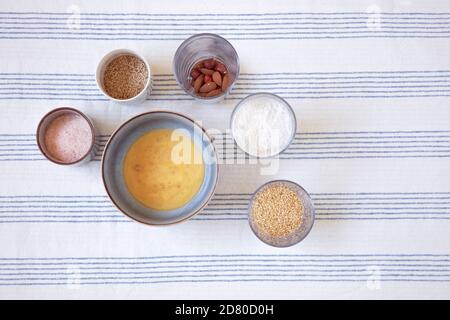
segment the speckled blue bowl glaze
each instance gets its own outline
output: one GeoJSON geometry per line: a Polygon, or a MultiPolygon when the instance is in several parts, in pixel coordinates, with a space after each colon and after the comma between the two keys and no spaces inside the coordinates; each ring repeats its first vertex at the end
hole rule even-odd
{"type": "Polygon", "coordinates": [[[108,195],[117,208],[130,218],[148,225],[171,225],[189,219],[202,210],[213,196],[218,178],[218,167],[217,156],[211,139],[202,128],[189,118],[178,113],[163,111],[155,111],[144,113],[132,118],[124,123],[113,133],[104,150],[102,161],[102,177],[108,195]],[[205,166],[204,180],[199,190],[192,200],[184,206],[175,210],[157,211],[146,207],[136,200],[127,189],[123,176],[123,163],[127,152],[132,144],[142,135],[153,130],[162,128],[171,129],[182,129],[187,130],[194,142],[203,152],[203,158],[205,166]]]}

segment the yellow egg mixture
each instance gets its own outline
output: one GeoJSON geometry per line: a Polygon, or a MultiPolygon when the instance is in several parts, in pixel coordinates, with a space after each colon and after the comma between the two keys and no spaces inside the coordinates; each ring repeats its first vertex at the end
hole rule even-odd
{"type": "Polygon", "coordinates": [[[187,135],[168,129],[157,129],[144,134],[135,141],[127,152],[124,163],[123,172],[125,182],[130,193],[145,206],[155,210],[171,210],[179,208],[188,203],[200,189],[204,179],[204,165],[201,151],[187,135]]]}

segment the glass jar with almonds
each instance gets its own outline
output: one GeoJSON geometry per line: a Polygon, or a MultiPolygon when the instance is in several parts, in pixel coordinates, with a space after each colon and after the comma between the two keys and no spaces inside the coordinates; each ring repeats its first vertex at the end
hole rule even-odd
{"type": "Polygon", "coordinates": [[[176,80],[186,93],[198,100],[212,102],[216,102],[222,100],[231,90],[239,75],[239,58],[235,49],[227,40],[217,35],[204,33],[192,36],[183,42],[178,49],[175,54],[173,62],[173,67],[176,80]]]}

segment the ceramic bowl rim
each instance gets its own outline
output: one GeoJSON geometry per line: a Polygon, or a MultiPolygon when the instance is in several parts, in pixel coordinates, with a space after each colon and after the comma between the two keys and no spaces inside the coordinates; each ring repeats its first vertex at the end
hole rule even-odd
{"type": "Polygon", "coordinates": [[[116,208],[126,216],[137,222],[138,222],[147,226],[163,227],[178,224],[192,218],[202,211],[207,206],[214,195],[218,183],[219,169],[219,165],[217,157],[217,153],[213,142],[214,140],[206,131],[203,127],[198,124],[192,119],[185,115],[177,112],[164,110],[153,110],[136,115],[125,121],[112,133],[106,144],[102,155],[101,164],[101,175],[103,184],[109,198],[116,208]],[[124,128],[124,126],[138,118],[151,114],[156,114],[159,113],[165,113],[181,117],[191,122],[199,128],[200,128],[207,138],[214,152],[214,157],[216,161],[216,175],[213,187],[209,196],[209,197],[204,200],[202,206],[192,213],[185,217],[177,221],[159,224],[151,223],[146,222],[130,215],[116,203],[109,190],[105,180],[105,156],[107,153],[110,144],[118,132],[124,128]]]}

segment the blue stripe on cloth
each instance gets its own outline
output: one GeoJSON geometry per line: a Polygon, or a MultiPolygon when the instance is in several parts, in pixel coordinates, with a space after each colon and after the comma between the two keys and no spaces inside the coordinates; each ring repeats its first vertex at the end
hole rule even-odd
{"type": "MultiPolygon", "coordinates": [[[[408,131],[369,131],[347,132],[311,132],[299,133],[289,149],[279,157],[285,159],[312,158],[306,156],[316,156],[322,158],[352,158],[358,156],[371,157],[382,154],[383,158],[392,157],[422,157],[426,156],[433,157],[437,155],[443,157],[448,156],[450,149],[450,139],[449,130],[442,130],[422,131],[418,130],[408,131]]],[[[36,145],[26,144],[33,141],[32,134],[0,134],[0,160],[14,161],[22,157],[26,160],[43,159],[36,145]],[[24,145],[32,146],[24,149],[24,145]]],[[[225,156],[236,159],[242,159],[246,157],[242,152],[238,152],[230,134],[217,134],[216,139],[216,146],[220,157],[225,156]]],[[[98,143],[97,156],[94,160],[99,160],[109,135],[106,134],[99,136],[98,143]]]]}
{"type": "MultiPolygon", "coordinates": [[[[313,89],[317,90],[334,89],[389,89],[393,88],[397,89],[422,88],[448,88],[450,85],[432,85],[410,86],[406,85],[400,86],[391,85],[381,86],[324,86],[318,83],[317,86],[312,86],[308,87],[304,86],[293,86],[289,87],[283,86],[273,86],[253,85],[249,87],[242,87],[238,85],[233,90],[233,92],[240,91],[246,91],[254,89],[281,90],[309,90],[313,89]]],[[[73,91],[84,92],[94,91],[95,92],[99,92],[96,87],[88,88],[69,87],[68,88],[42,87],[33,87],[29,88],[23,87],[0,87],[0,91],[4,91],[11,94],[18,93],[14,91],[20,91],[24,90],[31,91],[59,91],[63,90],[67,92],[73,91]]],[[[170,89],[162,88],[163,89],[154,88],[154,92],[159,92],[161,91],[169,93],[174,93],[181,92],[182,88],[174,88],[170,89]]],[[[351,91],[341,91],[344,92],[353,92],[351,91]]],[[[329,91],[330,93],[334,93],[333,91],[329,91]]],[[[372,92],[379,92],[377,91],[369,91],[372,92]]],[[[379,91],[384,93],[385,91],[379,91]]],[[[397,90],[392,92],[398,92],[397,90]]]]}
{"type": "MultiPolygon", "coordinates": [[[[248,36],[259,36],[263,38],[270,36],[287,36],[291,37],[296,36],[299,38],[320,35],[338,37],[354,36],[365,37],[372,37],[383,36],[390,37],[391,34],[401,37],[408,36],[418,37],[432,35],[445,38],[449,37],[450,30],[430,31],[406,31],[384,30],[373,30],[367,29],[363,31],[351,30],[353,31],[338,31],[334,30],[326,31],[316,31],[308,32],[302,31],[266,32],[233,32],[221,31],[220,34],[227,37],[234,37],[253,38],[248,36]]],[[[152,32],[150,38],[148,31],[144,32],[121,32],[125,29],[117,29],[118,32],[80,32],[65,28],[61,31],[56,30],[52,31],[8,31],[4,32],[0,31],[0,35],[13,37],[15,36],[22,37],[23,35],[38,36],[41,38],[41,36],[85,36],[80,38],[88,39],[92,36],[116,37],[117,36],[129,36],[136,37],[135,40],[150,39],[163,36],[168,40],[172,37],[177,37],[181,36],[186,37],[192,36],[192,32],[187,32],[183,29],[177,30],[183,32],[167,32],[167,30],[159,29],[164,32],[152,32]]],[[[112,31],[111,29],[104,31],[112,31]]]]}
{"type": "MultiPolygon", "coordinates": [[[[402,77],[397,74],[416,73],[420,74],[433,73],[450,73],[450,70],[443,70],[438,69],[434,70],[404,70],[382,71],[374,71],[370,70],[364,71],[345,71],[323,72],[283,72],[247,73],[240,73],[241,76],[258,75],[283,75],[281,76],[290,75],[322,75],[345,74],[387,74],[391,73],[394,74],[390,77],[402,77]]],[[[46,76],[80,76],[94,78],[95,74],[66,73],[35,73],[19,72],[21,73],[13,72],[0,72],[0,75],[10,76],[23,75],[46,76]]],[[[155,74],[151,76],[157,78],[161,77],[165,77],[174,78],[173,74],[155,74]]]]}
{"type": "MultiPolygon", "coordinates": [[[[401,84],[410,83],[450,83],[450,80],[425,80],[417,81],[413,80],[391,81],[393,80],[385,81],[365,81],[361,80],[357,81],[312,82],[296,82],[296,78],[289,82],[278,81],[274,82],[262,82],[260,83],[254,82],[262,79],[255,79],[255,81],[249,82],[238,81],[235,88],[241,90],[255,88],[273,88],[266,85],[274,85],[274,88],[282,89],[284,87],[278,87],[276,86],[287,84],[294,85],[299,85],[291,88],[302,88],[300,85],[316,85],[316,87],[325,87],[324,84],[352,84],[371,83],[380,84],[403,83],[401,84]],[[246,85],[251,85],[248,87],[242,87],[246,85]]],[[[3,89],[17,89],[15,90],[26,88],[26,86],[41,86],[64,87],[70,87],[68,90],[78,90],[77,86],[96,88],[96,83],[45,83],[41,82],[41,79],[30,79],[40,81],[35,83],[29,82],[10,82],[0,83],[0,87],[3,89]],[[13,85],[16,87],[4,88],[2,86],[11,86],[13,85]]],[[[170,80],[162,79],[153,81],[153,89],[161,91],[163,90],[174,91],[180,90],[177,83],[171,80],[172,83],[158,83],[170,80]]],[[[390,85],[386,86],[367,86],[365,87],[382,88],[395,87],[390,85]]],[[[342,86],[342,88],[352,88],[349,86],[342,86]]],[[[10,79],[0,79],[0,81],[5,81],[10,79]]],[[[49,80],[60,80],[58,79],[46,79],[49,80]]],[[[427,87],[435,87],[433,86],[424,86],[427,87]]],[[[443,86],[435,86],[439,88],[443,86]]],[[[45,89],[43,88],[35,88],[38,89],[45,89]]],[[[25,80],[21,78],[20,80],[25,80]]]]}
{"type": "MultiPolygon", "coordinates": [[[[18,208],[25,204],[25,207],[29,207],[26,203],[44,203],[48,205],[36,206],[43,208],[49,207],[49,203],[64,204],[70,204],[66,206],[61,207],[90,207],[81,205],[75,206],[75,204],[83,204],[92,203],[96,204],[103,203],[112,206],[109,200],[59,200],[0,200],[0,205],[3,209],[2,203],[11,204],[15,204],[15,206],[10,206],[10,208],[18,208]],[[73,206],[69,205],[73,204],[73,206]]],[[[407,202],[390,202],[383,198],[378,198],[385,201],[373,202],[346,202],[345,199],[336,199],[341,200],[345,202],[317,202],[325,199],[319,199],[313,198],[315,206],[334,205],[338,206],[345,205],[351,206],[368,205],[383,205],[387,204],[392,205],[421,205],[425,204],[427,205],[450,204],[450,202],[445,201],[443,202],[425,202],[421,201],[407,202]]],[[[217,199],[213,198],[207,207],[230,205],[239,205],[246,206],[250,198],[234,199],[217,199]],[[242,202],[235,202],[240,201],[242,202]]],[[[442,198],[440,199],[450,200],[450,198],[442,198]]],[[[361,197],[360,201],[365,200],[361,197]]],[[[415,200],[417,198],[409,198],[415,200]]],[[[102,208],[106,206],[98,206],[102,208]]],[[[422,198],[428,200],[429,198],[422,198]]]]}
{"type": "MultiPolygon", "coordinates": [[[[374,96],[370,95],[349,95],[327,96],[292,96],[282,95],[286,99],[300,99],[305,100],[312,99],[310,100],[323,99],[377,99],[400,98],[430,98],[449,97],[450,94],[434,94],[430,95],[393,95],[389,96],[383,95],[378,95],[374,96]]],[[[102,101],[105,102],[110,101],[106,98],[94,98],[72,97],[67,97],[59,98],[55,97],[23,96],[1,96],[0,100],[41,100],[74,101],[85,101],[98,102],[102,101]]],[[[193,101],[193,98],[152,98],[148,100],[157,101],[193,101]]],[[[246,96],[238,97],[234,96],[225,98],[225,100],[241,100],[246,96]]]]}
{"type": "MultiPolygon", "coordinates": [[[[67,224],[75,223],[73,224],[106,223],[110,224],[119,223],[133,223],[133,220],[109,219],[100,219],[96,220],[90,219],[83,220],[83,219],[72,220],[66,219],[62,220],[54,219],[38,219],[18,220],[14,220],[0,220],[0,224],[20,224],[27,223],[25,224],[46,223],[63,223],[67,224]]],[[[428,216],[416,217],[409,216],[403,217],[322,217],[320,216],[315,218],[316,221],[333,221],[337,220],[342,221],[365,221],[363,220],[372,221],[396,221],[405,220],[403,221],[412,220],[435,220],[440,222],[450,220],[450,217],[426,217],[428,216]]],[[[215,222],[222,221],[247,221],[247,217],[237,218],[230,217],[224,218],[220,218],[210,217],[206,218],[194,217],[191,221],[211,221],[215,222]]]]}
{"type": "MultiPolygon", "coordinates": [[[[203,280],[199,279],[195,280],[177,280],[155,281],[108,281],[83,283],[82,285],[135,285],[158,284],[181,283],[218,283],[261,282],[317,282],[340,283],[362,283],[367,282],[367,279],[353,279],[349,278],[335,279],[279,279],[257,278],[251,279],[247,278],[241,279],[225,280],[217,279],[203,280]]],[[[67,278],[65,282],[38,282],[32,283],[28,282],[6,283],[1,283],[0,286],[57,286],[68,285],[67,278]]],[[[400,279],[395,279],[381,278],[379,282],[403,282],[420,283],[424,282],[441,283],[450,282],[450,280],[440,279],[414,279],[410,278],[400,279]]]]}
{"type": "MultiPolygon", "coordinates": [[[[331,74],[328,76],[320,76],[322,75],[327,75],[323,73],[315,73],[308,77],[308,74],[280,73],[281,74],[254,74],[250,75],[240,74],[239,80],[260,81],[277,81],[276,84],[280,81],[290,81],[303,80],[307,81],[320,80],[317,84],[323,84],[322,80],[358,80],[358,83],[365,79],[372,79],[376,80],[385,79],[390,79],[394,80],[399,79],[405,80],[402,84],[411,81],[406,79],[430,79],[421,81],[426,82],[433,81],[433,79],[441,79],[450,78],[450,75],[437,74],[421,75],[417,75],[411,74],[407,75],[385,75],[381,76],[369,75],[356,75],[342,76],[331,74]]],[[[16,76],[14,77],[2,77],[0,80],[5,81],[23,81],[21,80],[30,81],[65,81],[63,83],[69,81],[83,81],[88,84],[95,85],[94,79],[88,78],[81,78],[33,77],[16,76]]],[[[173,77],[165,79],[156,77],[159,75],[153,75],[156,86],[160,82],[172,81],[173,85],[177,85],[173,77]]],[[[341,83],[339,82],[331,82],[331,84],[336,83],[341,83]]],[[[337,73],[341,75],[346,73],[337,73]]],[[[389,74],[390,72],[385,73],[389,74]]]]}
{"type": "MultiPolygon", "coordinates": [[[[268,263],[266,262],[257,264],[251,263],[251,259],[247,262],[228,264],[216,263],[208,264],[186,265],[182,264],[178,265],[149,265],[141,266],[132,265],[127,268],[131,268],[134,270],[144,270],[173,269],[181,268],[186,269],[207,268],[217,268],[254,267],[272,267],[289,269],[290,268],[308,268],[313,267],[317,270],[321,270],[332,267],[336,270],[341,270],[346,268],[367,267],[374,266],[373,263],[362,263],[363,261],[347,264],[349,263],[324,263],[316,264],[312,263],[302,264],[297,263],[293,264],[288,262],[282,262],[278,260],[268,263]]],[[[401,264],[397,263],[379,263],[374,264],[379,267],[396,268],[423,268],[420,270],[431,270],[428,268],[440,268],[440,270],[447,270],[450,266],[449,264],[431,263],[405,263],[401,264]]],[[[1,267],[0,271],[55,271],[66,270],[68,266],[52,267],[1,267]]],[[[70,266],[76,265],[81,270],[123,270],[128,267],[121,265],[113,266],[104,265],[98,266],[78,266],[77,261],[73,261],[70,266]]]]}
{"type": "MultiPolygon", "coordinates": [[[[107,14],[101,13],[86,13],[84,12],[79,14],[80,21],[116,21],[132,21],[136,20],[149,21],[166,21],[170,22],[177,21],[184,21],[188,24],[201,22],[208,23],[217,23],[217,17],[222,21],[239,21],[240,23],[266,21],[296,21],[299,23],[310,21],[345,21],[349,22],[362,20],[364,22],[374,17],[374,13],[355,13],[351,15],[337,12],[333,15],[320,13],[272,13],[258,14],[232,13],[222,14],[204,13],[180,14],[176,13],[170,14],[136,13],[111,13],[107,14]],[[212,19],[204,19],[208,17],[212,19]]],[[[412,14],[402,14],[384,13],[378,13],[379,20],[388,22],[393,21],[407,22],[412,20],[419,22],[449,21],[450,17],[447,13],[441,13],[440,17],[435,14],[424,14],[420,16],[412,14]]],[[[73,14],[66,15],[62,17],[60,13],[41,12],[31,13],[10,13],[2,11],[0,15],[2,15],[2,19],[15,20],[45,20],[45,19],[58,21],[70,18],[73,14]]]]}
{"type": "MultiPolygon", "coordinates": [[[[244,263],[232,264],[234,265],[226,264],[217,264],[207,265],[205,264],[180,266],[184,269],[210,268],[219,267],[226,269],[228,267],[234,268],[235,267],[275,267],[280,268],[284,267],[288,270],[293,267],[298,268],[304,268],[313,267],[319,271],[324,269],[322,268],[332,267],[336,270],[344,270],[349,267],[353,268],[360,267],[373,267],[375,264],[336,264],[338,265],[330,264],[298,264],[280,263],[276,264],[270,263],[258,264],[244,263]]],[[[397,264],[376,263],[376,267],[387,267],[391,270],[392,267],[398,267],[394,270],[409,270],[404,268],[414,267],[415,268],[420,267],[424,269],[414,269],[417,270],[425,270],[423,271],[433,270],[429,268],[441,268],[436,270],[443,270],[447,271],[450,265],[446,264],[397,264]]],[[[23,267],[5,268],[1,267],[0,271],[56,271],[67,270],[67,267],[23,267]]],[[[156,265],[154,266],[130,266],[134,270],[144,270],[173,269],[181,268],[177,265],[156,265]]],[[[122,270],[127,269],[122,266],[113,267],[105,266],[96,267],[76,266],[80,270],[122,270]]],[[[73,262],[72,266],[76,265],[76,262],[73,262]]]]}
{"type": "MultiPolygon", "coordinates": [[[[227,36],[227,39],[235,41],[242,40],[303,40],[348,39],[362,39],[366,38],[385,39],[397,39],[401,38],[410,39],[443,39],[450,38],[450,35],[401,35],[397,36],[393,35],[373,35],[369,34],[359,36],[355,35],[339,36],[282,36],[280,35],[275,37],[273,36],[249,37],[242,36],[238,37],[234,36],[227,36]]],[[[165,37],[139,37],[141,38],[133,37],[104,37],[76,36],[78,37],[68,36],[6,36],[0,36],[0,40],[80,40],[101,41],[101,40],[114,41],[181,41],[185,40],[185,37],[175,37],[171,38],[165,37]]]]}
{"type": "MultiPolygon", "coordinates": [[[[83,12],[83,15],[90,16],[96,15],[105,16],[127,16],[131,15],[142,16],[263,16],[286,15],[298,15],[302,16],[307,15],[355,15],[370,16],[374,14],[362,11],[353,11],[351,12],[347,11],[345,12],[286,12],[246,13],[158,13],[126,12],[107,12],[109,13],[101,12],[83,12]]],[[[62,12],[27,11],[1,11],[0,14],[7,15],[64,15],[62,16],[72,15],[72,13],[62,12]]],[[[435,16],[450,15],[450,12],[380,12],[380,14],[387,16],[393,16],[397,15],[401,16],[405,15],[416,16],[422,16],[426,15],[435,16]]]]}
{"type": "MultiPolygon", "coordinates": [[[[107,200],[18,200],[0,200],[0,208],[46,208],[50,207],[57,208],[105,208],[112,207],[112,204],[107,200]],[[34,203],[44,203],[44,205],[37,205],[34,203]],[[95,205],[85,205],[92,202],[95,205]],[[33,205],[29,205],[26,203],[33,203],[33,205]],[[3,202],[9,205],[2,205],[3,202]],[[59,204],[57,205],[52,205],[51,203],[59,204]]],[[[448,201],[438,202],[434,201],[430,202],[417,201],[411,202],[412,201],[404,202],[406,201],[398,202],[390,202],[383,199],[385,201],[371,202],[321,202],[315,201],[315,206],[332,205],[346,205],[350,206],[369,205],[387,205],[385,204],[394,205],[437,205],[450,204],[448,201]]],[[[219,199],[213,198],[208,207],[231,205],[245,207],[250,198],[234,199],[219,199]]],[[[450,198],[442,198],[446,200],[450,200],[450,198]]],[[[433,209],[429,207],[423,207],[427,209],[433,209]]],[[[395,207],[391,209],[402,209],[395,207]]],[[[342,201],[346,199],[338,199],[342,201]]],[[[358,200],[362,201],[364,198],[358,200]]],[[[378,207],[374,207],[375,208],[382,209],[378,207]]],[[[316,200],[315,196],[313,199],[316,200]]]]}
{"type": "MultiPolygon", "coordinates": [[[[450,153],[449,155],[395,155],[391,156],[387,155],[373,156],[355,156],[351,155],[345,156],[293,156],[281,157],[281,159],[286,160],[320,160],[353,159],[396,159],[394,158],[403,159],[408,159],[431,158],[446,158],[450,157],[450,153]]],[[[5,158],[0,158],[0,162],[30,161],[42,161],[46,160],[42,155],[41,157],[13,158],[3,157],[5,158]]],[[[102,161],[98,156],[91,161],[97,162],[102,161]]],[[[242,160],[246,158],[235,158],[242,160]]]]}
{"type": "MultiPolygon", "coordinates": [[[[187,24],[163,24],[125,23],[121,24],[93,23],[80,23],[79,31],[109,31],[108,35],[115,34],[121,34],[113,31],[143,31],[148,32],[173,30],[172,35],[179,35],[175,31],[204,31],[220,33],[224,33],[231,30],[242,31],[301,30],[331,30],[328,32],[334,34],[336,30],[350,30],[356,33],[374,33],[374,31],[369,29],[366,25],[357,24],[352,26],[338,26],[331,24],[328,26],[319,25],[307,26],[299,26],[303,24],[293,23],[288,24],[280,23],[261,23],[244,24],[240,23],[234,24],[222,24],[218,23],[202,24],[195,24],[191,23],[187,24]],[[123,28],[130,25],[134,27],[123,28]],[[268,24],[269,27],[263,26],[268,24]]],[[[67,23],[37,23],[28,21],[24,24],[6,23],[11,26],[0,26],[0,30],[38,30],[61,31],[72,34],[71,30],[67,30],[67,23]],[[23,25],[31,25],[29,27],[23,25]]],[[[397,24],[391,25],[388,23],[379,27],[378,33],[394,33],[394,30],[401,30],[396,33],[409,33],[414,32],[408,30],[413,30],[417,31],[424,30],[441,30],[440,33],[448,32],[450,25],[429,26],[429,24],[418,24],[406,26],[402,26],[397,24]]]]}
{"type": "Polygon", "coordinates": [[[176,255],[129,257],[36,257],[0,258],[0,285],[8,285],[12,282],[25,281],[29,283],[35,283],[44,279],[50,283],[54,283],[63,279],[69,281],[74,274],[81,284],[89,284],[94,281],[112,279],[118,280],[143,279],[194,279],[198,280],[209,279],[235,279],[241,276],[248,280],[254,277],[262,277],[266,280],[292,278],[305,280],[309,278],[318,280],[343,279],[350,277],[354,279],[365,277],[373,273],[373,268],[383,273],[383,279],[393,278],[400,280],[412,278],[425,280],[432,279],[446,280],[450,275],[450,263],[449,254],[426,253],[408,254],[342,254],[236,254],[176,255]]]}
{"type": "MultiPolygon", "coordinates": [[[[349,14],[338,12],[328,14],[318,13],[304,13],[271,13],[253,14],[237,13],[217,14],[209,13],[201,14],[195,13],[187,14],[169,13],[165,14],[145,13],[80,13],[79,17],[81,21],[85,20],[126,21],[131,21],[135,20],[144,21],[183,21],[192,22],[194,17],[220,17],[221,21],[275,21],[283,19],[283,21],[299,21],[303,22],[309,20],[314,21],[353,20],[366,22],[368,18],[373,17],[373,13],[359,13],[349,14]],[[329,18],[325,15],[334,15],[329,18]]],[[[8,12],[2,11],[0,14],[3,15],[2,19],[13,20],[65,20],[72,15],[67,13],[47,12],[8,12]]],[[[450,16],[443,17],[449,13],[441,13],[441,16],[425,13],[421,16],[413,15],[405,13],[396,17],[391,13],[384,14],[384,12],[379,14],[380,21],[409,21],[413,20],[420,21],[448,21],[450,16]]]]}
{"type": "MultiPolygon", "coordinates": [[[[243,94],[240,92],[250,92],[258,89],[271,91],[280,90],[279,92],[283,94],[293,94],[297,93],[304,94],[314,94],[353,93],[383,93],[416,92],[450,92],[450,90],[427,90],[427,88],[450,88],[450,85],[433,85],[411,86],[395,86],[391,85],[383,86],[323,86],[319,85],[310,87],[300,86],[293,86],[289,87],[275,86],[270,87],[266,86],[253,85],[253,86],[245,88],[238,86],[233,90],[233,94],[243,94]],[[339,91],[326,91],[329,89],[343,89],[339,91]],[[304,92],[301,90],[325,90],[323,91],[308,91],[304,92]],[[352,90],[354,89],[374,89],[372,90],[352,90]],[[412,89],[422,88],[425,90],[413,90],[412,89]],[[405,89],[403,90],[387,90],[389,89],[405,89]],[[412,91],[407,91],[411,89],[412,91]]],[[[101,96],[97,88],[76,88],[72,87],[68,88],[48,87],[0,87],[0,92],[4,92],[4,94],[22,94],[30,92],[34,94],[47,94],[47,92],[56,91],[65,93],[60,95],[78,95],[78,92],[95,92],[97,96],[101,96]],[[38,91],[44,91],[42,93],[38,91]]],[[[169,89],[163,88],[153,88],[153,96],[170,95],[183,95],[182,90],[178,88],[169,89]]],[[[49,94],[54,95],[53,93],[48,93],[49,94]]]]}
{"type": "MultiPolygon", "coordinates": [[[[236,283],[245,282],[243,283],[260,282],[309,282],[346,283],[363,283],[368,281],[365,279],[354,279],[346,278],[334,280],[336,279],[268,279],[252,278],[254,279],[242,278],[244,279],[224,280],[217,279],[205,280],[178,280],[156,281],[108,281],[83,283],[83,285],[135,285],[158,284],[183,283],[236,283]]],[[[69,282],[65,281],[66,282],[38,282],[32,283],[28,282],[6,283],[1,283],[0,286],[67,286],[69,282]]],[[[379,282],[401,282],[422,283],[426,282],[435,283],[445,283],[450,281],[450,280],[436,279],[393,279],[381,278],[379,282]]]]}
{"type": "MultiPolygon", "coordinates": [[[[199,273],[205,273],[205,276],[212,272],[216,273],[221,272],[228,276],[227,273],[236,272],[246,272],[250,273],[255,272],[284,272],[288,273],[297,272],[305,272],[315,274],[329,273],[338,276],[338,273],[349,276],[354,272],[368,276],[374,272],[367,269],[368,268],[342,269],[305,269],[301,268],[289,269],[262,269],[264,268],[252,269],[241,268],[233,269],[202,269],[200,268],[196,270],[173,270],[157,271],[153,270],[145,271],[120,271],[114,272],[110,271],[90,272],[82,271],[81,275],[133,275],[156,274],[199,273]]],[[[377,269],[377,271],[385,273],[402,271],[407,272],[414,272],[416,276],[427,276],[426,272],[440,273],[440,276],[450,276],[450,274],[445,274],[450,271],[449,269],[393,269],[377,269]]],[[[0,276],[67,276],[68,272],[26,272],[4,273],[0,272],[0,276]]]]}
{"type": "Polygon", "coordinates": [[[24,260],[21,262],[0,262],[0,266],[63,266],[76,264],[82,266],[90,266],[94,265],[98,266],[107,265],[129,266],[134,268],[135,265],[158,265],[167,264],[171,265],[176,264],[187,266],[192,263],[202,263],[209,264],[226,262],[232,265],[237,262],[260,262],[263,267],[265,262],[274,263],[272,262],[288,263],[292,262],[299,263],[303,262],[312,263],[321,263],[323,262],[336,263],[346,262],[367,264],[372,265],[377,263],[404,262],[406,267],[411,263],[423,262],[432,263],[450,262],[449,254],[423,255],[376,255],[378,254],[370,255],[311,255],[263,255],[242,254],[216,255],[207,254],[205,255],[175,255],[169,256],[127,257],[109,257],[99,258],[86,257],[79,259],[76,257],[50,258],[40,259],[32,258],[18,259],[12,258],[2,259],[2,261],[24,260]],[[86,260],[107,260],[106,262],[90,261],[86,260]],[[82,260],[74,262],[65,262],[68,260],[82,260]],[[45,261],[43,262],[30,262],[27,260],[34,261],[45,261]],[[49,262],[46,260],[54,260],[58,262],[49,262]],[[124,260],[133,260],[131,261],[122,261],[124,260]]]}
{"type": "MultiPolygon", "coordinates": [[[[304,277],[319,278],[327,279],[330,278],[334,278],[338,279],[344,276],[355,278],[363,277],[366,282],[367,280],[368,274],[356,274],[346,275],[320,274],[321,275],[306,273],[293,274],[261,273],[250,273],[228,274],[222,274],[218,273],[216,274],[201,274],[203,275],[195,274],[185,275],[139,276],[113,276],[77,276],[80,282],[92,280],[111,280],[118,279],[116,280],[141,279],[169,279],[190,278],[194,279],[199,278],[214,278],[257,277],[272,277],[276,279],[283,278],[295,278],[300,279],[304,277]]],[[[450,281],[450,275],[445,274],[416,274],[412,273],[398,274],[384,274],[385,277],[397,278],[412,277],[435,278],[449,278],[447,279],[441,279],[450,281]]],[[[36,277],[10,278],[0,278],[0,284],[2,284],[6,281],[40,281],[45,280],[56,281],[72,279],[70,274],[65,277],[52,277],[54,278],[36,277]]],[[[371,274],[373,275],[373,270],[371,274]]]]}
{"type": "MultiPolygon", "coordinates": [[[[310,195],[314,195],[321,196],[325,195],[340,196],[344,197],[351,196],[383,195],[387,196],[396,195],[443,195],[450,195],[450,192],[351,192],[345,193],[310,193],[310,195]]],[[[12,195],[10,196],[0,195],[0,198],[57,198],[107,198],[107,195],[12,195]]],[[[215,193],[215,197],[241,196],[249,197],[253,194],[249,193],[215,193]]]]}
{"type": "Polygon", "coordinates": [[[251,254],[233,253],[231,254],[194,254],[171,255],[149,256],[111,256],[107,257],[103,256],[87,256],[43,257],[14,257],[10,258],[0,257],[0,261],[7,260],[71,260],[75,259],[86,260],[96,259],[105,260],[116,259],[120,260],[125,259],[129,259],[133,260],[138,259],[151,259],[186,258],[209,257],[207,258],[216,257],[214,258],[221,257],[276,257],[317,257],[360,257],[365,259],[367,257],[444,257],[450,257],[450,253],[361,253],[363,254],[355,253],[345,253],[323,254],[284,254],[280,253],[276,254],[257,254],[253,253],[251,254]]]}
{"type": "MultiPolygon", "coordinates": [[[[94,26],[102,26],[115,27],[132,26],[136,27],[143,26],[152,27],[150,26],[163,27],[186,27],[240,26],[244,31],[246,27],[277,26],[285,27],[288,26],[306,26],[311,29],[322,29],[320,28],[328,29],[333,27],[350,29],[354,28],[367,29],[367,25],[366,21],[331,21],[310,21],[302,19],[295,21],[290,20],[282,22],[277,22],[280,20],[268,20],[271,22],[261,22],[262,20],[241,21],[226,23],[222,22],[216,23],[209,21],[198,22],[173,20],[169,22],[164,22],[164,20],[143,20],[151,22],[145,22],[138,20],[120,20],[116,21],[112,19],[102,21],[99,19],[97,20],[89,20],[85,21],[81,20],[79,24],[80,28],[94,26]]],[[[393,28],[397,29],[406,28],[425,28],[430,26],[433,28],[445,28],[450,27],[450,22],[446,21],[426,21],[422,20],[410,21],[402,21],[380,20],[380,28],[393,28]]],[[[32,19],[22,19],[10,19],[7,21],[0,21],[0,24],[13,26],[20,25],[28,25],[67,26],[67,22],[58,22],[58,20],[51,20],[39,19],[35,21],[32,19]]]]}

